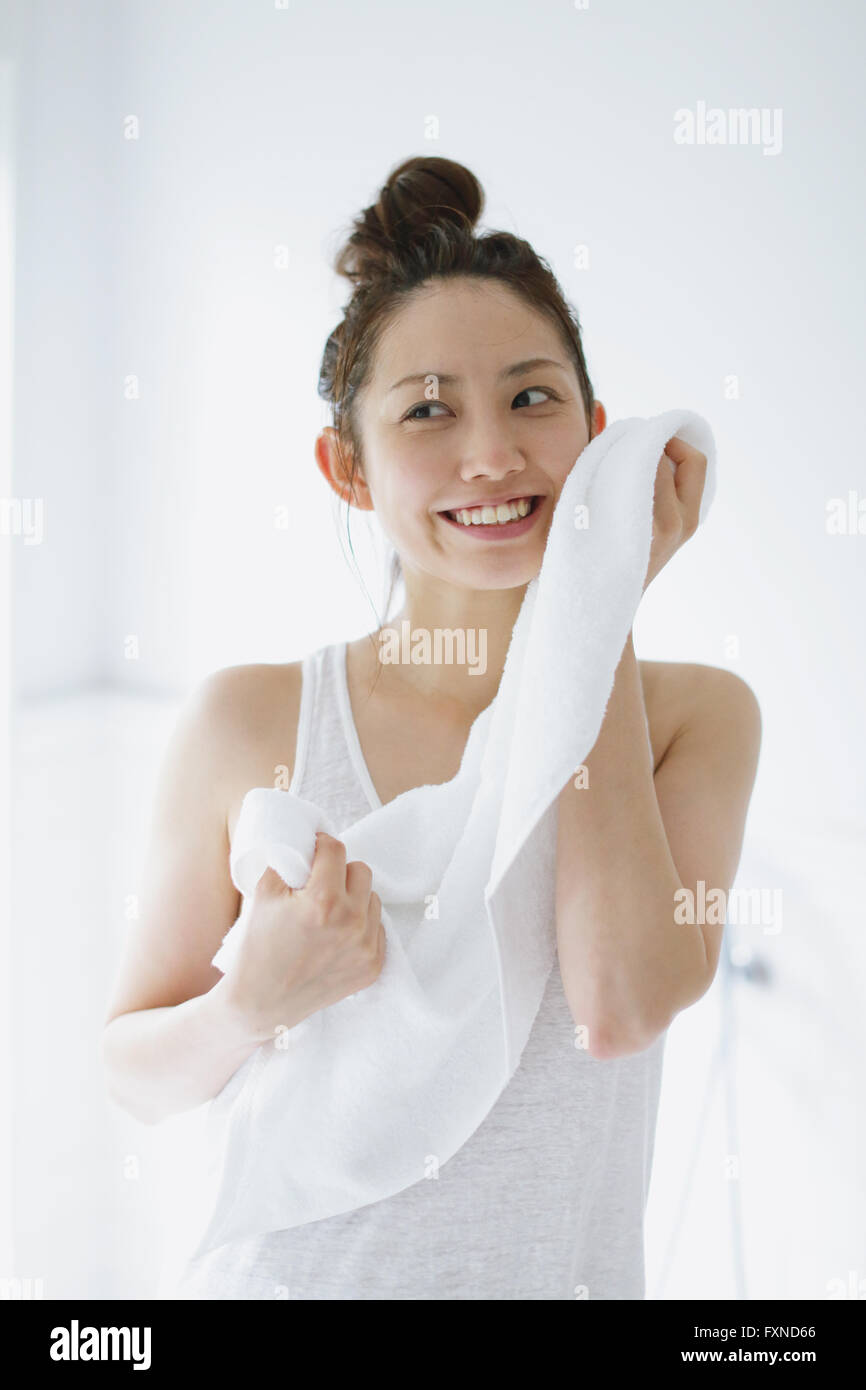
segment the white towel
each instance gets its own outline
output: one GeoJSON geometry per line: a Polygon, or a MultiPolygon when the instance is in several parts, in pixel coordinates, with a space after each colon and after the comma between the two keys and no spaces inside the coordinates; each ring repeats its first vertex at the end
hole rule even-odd
{"type": "MultiPolygon", "coordinates": [[[[588,756],[598,736],[619,660],[640,600],[650,556],[654,479],[666,442],[675,434],[707,455],[708,465],[700,516],[703,521],[715,488],[715,445],[708,423],[692,412],[679,410],[613,423],[587,445],[570,471],[554,510],[540,572],[529,584],[515,625],[496,699],[474,720],[459,771],[450,782],[413,788],[339,832],[349,859],[367,862],[381,903],[387,950],[381,975],[371,986],[314,1014],[256,1050],[211,1103],[207,1132],[215,1148],[212,1211],[194,1255],[231,1240],[311,1222],[373,1203],[424,1179],[454,1155],[486,1117],[518,1066],[556,956],[554,914],[557,798],[588,756]]],[[[270,864],[291,887],[302,887],[310,873],[316,829],[337,833],[320,808],[283,790],[254,787],[244,798],[231,853],[231,874],[245,905],[212,962],[230,971],[256,882],[270,864]]]]}

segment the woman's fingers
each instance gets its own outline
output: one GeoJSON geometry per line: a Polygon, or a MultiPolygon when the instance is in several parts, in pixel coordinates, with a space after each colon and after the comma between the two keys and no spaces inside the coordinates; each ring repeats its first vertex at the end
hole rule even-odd
{"type": "Polygon", "coordinates": [[[305,887],[314,892],[333,894],[341,889],[349,896],[362,900],[366,904],[370,896],[372,884],[372,869],[363,861],[346,861],[347,850],[344,842],[320,830],[317,834],[311,871],[305,887]]]}
{"type": "Polygon", "coordinates": [[[372,870],[364,861],[352,861],[347,864],[346,873],[346,890],[349,895],[355,894],[366,898],[370,892],[372,881],[372,870]]]}
{"type": "Polygon", "coordinates": [[[258,880],[255,889],[256,894],[260,896],[269,896],[281,894],[291,894],[293,890],[282,878],[272,866],[267,865],[258,880]]]}
{"type": "Polygon", "coordinates": [[[675,486],[683,517],[684,538],[690,537],[697,528],[701,499],[705,483],[707,467],[707,456],[675,435],[666,444],[665,453],[676,465],[675,486]]]}
{"type": "Polygon", "coordinates": [[[307,889],[330,888],[336,883],[345,885],[346,865],[346,848],[342,842],[322,831],[318,831],[316,839],[310,875],[305,886],[307,889]]]}
{"type": "Polygon", "coordinates": [[[663,454],[657,467],[654,488],[653,520],[654,532],[665,534],[679,524],[679,509],[676,486],[667,455],[663,454]]]}
{"type": "Polygon", "coordinates": [[[371,940],[376,945],[378,962],[383,962],[387,943],[387,939],[382,918],[382,908],[381,901],[377,894],[372,892],[368,906],[367,925],[371,940]]]}

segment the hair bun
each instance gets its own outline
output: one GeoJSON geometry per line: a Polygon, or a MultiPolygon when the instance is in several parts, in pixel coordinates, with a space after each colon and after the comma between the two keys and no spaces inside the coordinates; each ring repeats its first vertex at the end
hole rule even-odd
{"type": "Polygon", "coordinates": [[[476,177],[462,164],[437,156],[421,156],[406,160],[391,172],[375,203],[366,208],[354,221],[352,232],[335,261],[335,271],[357,284],[383,276],[414,242],[434,235],[437,228],[450,222],[470,232],[476,224],[484,205],[484,193],[476,177]]]}

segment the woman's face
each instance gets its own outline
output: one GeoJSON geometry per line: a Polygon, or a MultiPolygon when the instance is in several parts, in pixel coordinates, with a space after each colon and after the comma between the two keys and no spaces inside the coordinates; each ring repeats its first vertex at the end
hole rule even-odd
{"type": "MultiPolygon", "coordinates": [[[[358,417],[363,447],[362,472],[368,495],[361,505],[372,506],[401,559],[403,570],[471,589],[509,588],[527,584],[539,571],[552,512],[568,474],[590,437],[576,371],[552,324],[501,283],[461,278],[425,286],[399,313],[381,338],[370,379],[358,400],[358,417]],[[531,499],[532,513],[512,526],[462,524],[445,513],[505,502],[509,499],[531,499]]],[[[595,433],[604,428],[604,407],[595,403],[595,433]]]]}

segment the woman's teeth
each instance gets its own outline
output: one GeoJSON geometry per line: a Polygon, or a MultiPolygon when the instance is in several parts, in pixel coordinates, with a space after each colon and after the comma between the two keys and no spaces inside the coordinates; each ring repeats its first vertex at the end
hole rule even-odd
{"type": "Polygon", "coordinates": [[[531,510],[532,498],[522,498],[517,501],[469,510],[461,509],[446,513],[450,518],[464,525],[495,524],[503,524],[522,518],[531,510]]]}

